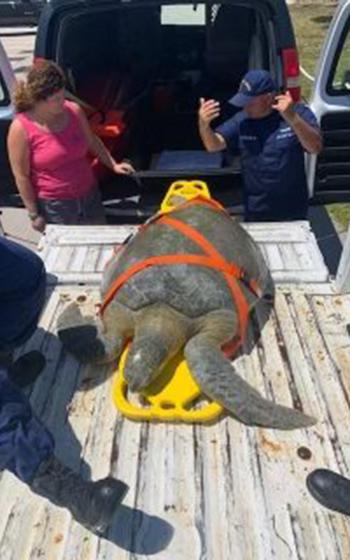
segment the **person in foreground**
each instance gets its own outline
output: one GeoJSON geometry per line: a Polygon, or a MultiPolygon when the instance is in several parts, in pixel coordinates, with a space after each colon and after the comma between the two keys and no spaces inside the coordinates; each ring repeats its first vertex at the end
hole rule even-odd
{"type": "Polygon", "coordinates": [[[8,153],[16,184],[34,229],[43,233],[46,223],[65,224],[105,224],[104,211],[95,177],[88,159],[88,153],[93,154],[107,167],[116,174],[131,174],[135,169],[127,162],[117,163],[101,141],[92,131],[82,109],[75,103],[65,99],[65,78],[61,69],[53,62],[44,60],[35,64],[29,71],[26,82],[19,82],[14,94],[14,106],[17,114],[9,129],[8,140],[8,153]]]}
{"type": "Polygon", "coordinates": [[[251,70],[244,76],[237,94],[228,101],[242,110],[213,130],[210,123],[220,115],[220,107],[218,102],[212,99],[207,100],[201,99],[199,111],[199,132],[205,148],[211,152],[227,150],[234,155],[240,154],[244,184],[244,205],[246,221],[273,221],[306,219],[308,204],[308,194],[304,163],[304,152],[318,154],[322,148],[321,134],[314,115],[304,104],[294,104],[289,92],[276,95],[276,86],[269,72],[262,70],[251,70]]]}
{"type": "Polygon", "coordinates": [[[347,478],[328,469],[316,469],[309,474],[306,480],[307,487],[312,496],[321,504],[325,507],[334,511],[350,516],[350,479],[347,478]]]}
{"type": "Polygon", "coordinates": [[[124,482],[108,477],[95,482],[83,480],[80,474],[74,472],[60,461],[54,454],[55,443],[52,435],[34,414],[28,399],[21,390],[35,381],[45,365],[45,358],[39,351],[32,351],[13,362],[13,350],[28,340],[35,330],[44,302],[46,283],[46,275],[44,266],[40,258],[31,251],[0,236],[0,302],[1,306],[0,333],[0,470],[7,469],[30,487],[33,492],[47,498],[56,505],[67,508],[78,522],[98,534],[103,534],[110,523],[114,513],[129,488],[124,482]]]}

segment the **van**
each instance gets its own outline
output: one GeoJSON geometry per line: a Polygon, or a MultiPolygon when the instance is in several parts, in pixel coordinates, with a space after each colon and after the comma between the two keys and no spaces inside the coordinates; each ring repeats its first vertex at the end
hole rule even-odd
{"type": "MultiPolygon", "coordinates": [[[[300,99],[298,54],[288,9],[284,0],[261,0],[191,3],[184,0],[180,2],[130,1],[103,0],[99,1],[53,0],[46,5],[41,14],[35,46],[35,57],[52,59],[59,63],[66,73],[69,93],[84,106],[94,129],[113,152],[116,159],[129,159],[137,170],[135,177],[116,177],[94,162],[107,214],[128,222],[143,220],[154,212],[173,179],[193,177],[206,180],[215,196],[233,213],[241,210],[241,179],[239,159],[204,152],[197,130],[197,110],[199,97],[214,97],[222,102],[222,119],[229,117],[235,109],[227,103],[247,69],[262,67],[270,70],[281,90],[290,89],[295,100],[300,99]]],[[[324,136],[324,150],[317,156],[306,157],[310,195],[314,203],[350,201],[350,157],[349,66],[349,0],[339,3],[320,58],[311,105],[319,120],[324,136]]],[[[1,203],[13,203],[13,193],[10,199],[5,195],[16,192],[5,151],[1,148],[1,203]]],[[[12,113],[8,106],[8,114],[0,122],[0,147],[5,146],[5,137],[12,113]]]]}
{"type": "Polygon", "coordinates": [[[137,171],[136,178],[128,179],[112,176],[100,167],[96,169],[108,213],[133,219],[147,217],[153,213],[169,184],[176,178],[194,177],[208,181],[214,195],[233,211],[240,202],[238,187],[241,183],[239,160],[219,155],[207,154],[204,150],[197,131],[197,112],[200,97],[219,99],[222,104],[222,120],[233,114],[234,108],[227,104],[227,100],[237,88],[244,73],[250,68],[265,68],[270,70],[280,88],[288,88],[297,101],[300,97],[298,56],[289,13],[284,0],[252,0],[245,2],[230,0],[221,3],[203,2],[167,2],[144,0],[87,2],[54,0],[44,8],[39,24],[34,57],[55,60],[65,71],[70,92],[83,103],[93,126],[107,143],[115,158],[131,160],[137,171]],[[111,118],[116,131],[115,137],[103,137],[104,121],[111,118]]]}

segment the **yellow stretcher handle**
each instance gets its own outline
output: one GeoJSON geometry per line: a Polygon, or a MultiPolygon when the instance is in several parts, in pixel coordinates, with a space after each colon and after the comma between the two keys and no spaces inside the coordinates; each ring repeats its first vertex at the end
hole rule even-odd
{"type": "Polygon", "coordinates": [[[190,200],[200,195],[203,197],[210,199],[211,198],[209,190],[207,185],[204,181],[196,180],[179,180],[172,183],[167,192],[161,204],[160,209],[162,213],[172,211],[176,205],[172,201],[173,198],[180,197],[190,200]]]}

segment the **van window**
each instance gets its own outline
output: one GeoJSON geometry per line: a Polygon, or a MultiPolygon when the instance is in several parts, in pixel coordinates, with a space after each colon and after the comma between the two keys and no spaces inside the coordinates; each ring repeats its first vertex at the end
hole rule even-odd
{"type": "Polygon", "coordinates": [[[337,52],[334,65],[331,74],[329,88],[329,93],[332,95],[340,95],[349,94],[350,90],[350,24],[349,22],[343,32],[337,52]]]}
{"type": "Polygon", "coordinates": [[[185,4],[187,5],[165,5],[161,6],[161,25],[194,25],[205,26],[205,8],[204,4],[197,4],[191,5],[185,4]]]}

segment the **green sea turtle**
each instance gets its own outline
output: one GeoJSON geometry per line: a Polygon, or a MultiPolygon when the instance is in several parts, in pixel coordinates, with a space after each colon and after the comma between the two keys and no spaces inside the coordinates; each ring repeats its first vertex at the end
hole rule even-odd
{"type": "Polygon", "coordinates": [[[236,298],[225,273],[214,266],[193,262],[179,262],[184,259],[211,258],[204,253],[218,253],[226,263],[234,263],[246,274],[234,283],[244,295],[247,306],[247,318],[254,307],[258,305],[262,311],[269,311],[273,302],[274,288],[269,271],[259,248],[238,222],[216,206],[198,200],[193,203],[182,204],[183,200],[177,200],[178,204],[168,217],[154,220],[132,237],[110,261],[104,271],[101,288],[102,301],[107,298],[108,304],[104,309],[103,316],[93,320],[83,317],[77,304],[70,304],[63,312],[58,321],[58,334],[65,348],[83,362],[117,360],[126,342],[133,339],[123,372],[131,390],[138,391],[154,380],[166,362],[182,349],[190,370],[205,395],[218,402],[230,413],[246,424],[282,429],[291,429],[309,426],[315,423],[314,419],[300,412],[265,399],[236,372],[234,365],[224,354],[221,348],[238,334],[243,319],[238,310],[236,298]],[[169,223],[169,217],[202,236],[202,247],[192,236],[169,223]],[[125,273],[124,280],[114,293],[110,286],[125,273]],[[166,264],[156,259],[169,254],[176,261],[166,264]],[[248,278],[256,280],[255,290],[248,286],[248,278]],[[146,262],[149,266],[138,265],[146,259],[154,259],[146,262]]]}

